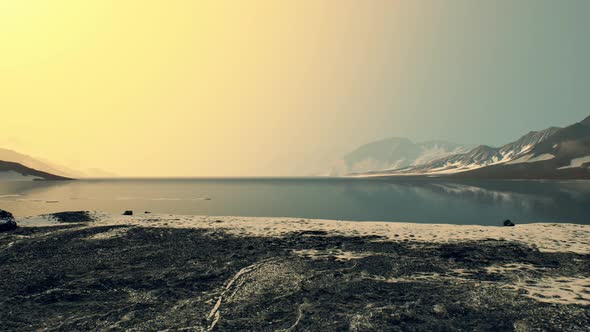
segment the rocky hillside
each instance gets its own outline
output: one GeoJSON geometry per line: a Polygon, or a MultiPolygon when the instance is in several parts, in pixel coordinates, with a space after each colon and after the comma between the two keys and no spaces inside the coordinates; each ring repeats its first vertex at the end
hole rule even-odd
{"type": "Polygon", "coordinates": [[[476,169],[492,165],[505,163],[516,159],[528,153],[537,145],[550,137],[561,129],[553,127],[541,131],[531,132],[525,135],[516,141],[497,148],[483,145],[477,147],[467,153],[459,154],[436,160],[421,165],[395,170],[395,172],[402,174],[445,174],[454,173],[476,169]]]}
{"type": "Polygon", "coordinates": [[[469,178],[543,179],[590,179],[590,116],[580,122],[564,128],[553,127],[540,131],[530,132],[516,141],[497,148],[482,145],[466,153],[458,154],[443,158],[419,165],[404,167],[384,172],[380,171],[367,173],[367,175],[400,176],[435,176],[469,178]]]}
{"type": "Polygon", "coordinates": [[[559,130],[554,134],[531,148],[527,153],[512,161],[463,173],[456,174],[457,177],[511,178],[540,179],[590,179],[590,117],[580,122],[559,130]]]}

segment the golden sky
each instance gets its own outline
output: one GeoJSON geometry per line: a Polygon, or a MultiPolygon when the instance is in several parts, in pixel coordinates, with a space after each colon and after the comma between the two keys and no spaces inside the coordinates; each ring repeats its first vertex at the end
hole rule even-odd
{"type": "Polygon", "coordinates": [[[333,104],[347,101],[338,99],[354,90],[361,66],[371,41],[371,8],[358,6],[355,1],[64,1],[1,1],[0,21],[2,52],[0,64],[0,102],[6,139],[31,154],[79,167],[101,167],[128,175],[214,175],[253,174],[270,171],[262,162],[273,166],[277,159],[282,162],[322,137],[312,123],[319,117],[337,116],[338,109],[333,104]]]}
{"type": "MultiPolygon", "coordinates": [[[[325,169],[325,165],[357,145],[371,139],[404,134],[402,123],[415,116],[400,109],[419,106],[418,92],[404,93],[406,99],[391,97],[394,92],[422,86],[426,67],[438,65],[424,55],[437,50],[441,25],[456,18],[436,16],[443,7],[419,1],[300,0],[296,1],[258,0],[165,1],[135,0],[115,1],[9,0],[0,2],[0,103],[3,146],[80,169],[98,167],[124,175],[143,176],[280,175],[307,174],[325,169]],[[416,69],[420,75],[407,78],[416,69]]],[[[469,45],[454,37],[449,41],[457,46],[469,45]]],[[[447,52],[442,54],[451,60],[454,53],[447,52]]]]}

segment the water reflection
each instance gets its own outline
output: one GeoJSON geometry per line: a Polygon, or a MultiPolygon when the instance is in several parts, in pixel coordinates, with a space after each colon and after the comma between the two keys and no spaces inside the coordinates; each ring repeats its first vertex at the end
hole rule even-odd
{"type": "Polygon", "coordinates": [[[495,225],[507,218],[520,222],[563,222],[590,223],[590,181],[470,181],[406,180],[387,181],[372,179],[334,179],[316,178],[276,179],[265,178],[261,179],[169,179],[95,180],[64,182],[0,182],[0,208],[8,210],[18,215],[29,215],[68,210],[100,210],[117,213],[129,209],[162,213],[210,215],[232,215],[319,218],[349,220],[407,221],[429,223],[477,224],[495,225]]]}

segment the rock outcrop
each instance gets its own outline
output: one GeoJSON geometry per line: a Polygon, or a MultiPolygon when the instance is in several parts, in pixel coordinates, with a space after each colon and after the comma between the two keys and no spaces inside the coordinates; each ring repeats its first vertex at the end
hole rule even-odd
{"type": "Polygon", "coordinates": [[[17,228],[17,225],[12,214],[12,213],[0,209],[0,232],[9,231],[13,230],[17,228]]]}

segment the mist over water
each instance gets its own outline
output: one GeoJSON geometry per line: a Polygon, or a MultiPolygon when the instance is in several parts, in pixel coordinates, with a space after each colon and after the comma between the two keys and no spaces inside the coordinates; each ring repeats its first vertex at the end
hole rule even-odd
{"type": "Polygon", "coordinates": [[[503,220],[510,219],[518,223],[543,222],[563,222],[590,224],[590,181],[480,181],[406,180],[402,179],[390,180],[326,178],[201,178],[197,179],[138,179],[88,180],[65,182],[0,182],[0,208],[10,211],[19,216],[31,215],[70,210],[96,210],[118,213],[131,209],[138,213],[149,211],[153,213],[201,215],[220,215],[309,218],[368,221],[401,221],[425,223],[500,225],[503,220]]]}

